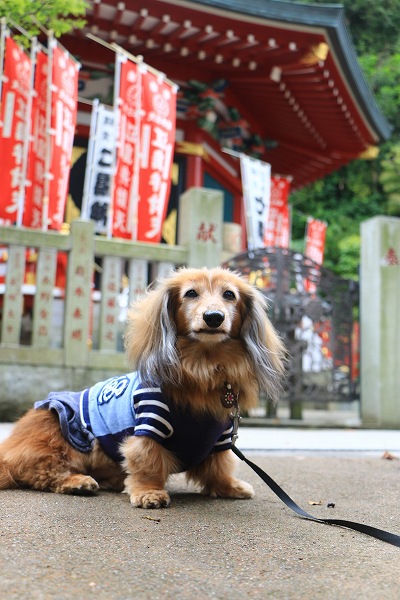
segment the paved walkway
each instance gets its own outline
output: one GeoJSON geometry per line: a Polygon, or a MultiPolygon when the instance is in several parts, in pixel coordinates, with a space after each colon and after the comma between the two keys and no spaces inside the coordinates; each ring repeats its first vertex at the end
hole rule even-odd
{"type": "MultiPolygon", "coordinates": [[[[103,492],[94,497],[67,496],[23,490],[0,491],[0,594],[1,600],[155,600],[194,600],[206,598],[224,600],[270,599],[283,600],[394,600],[400,599],[399,549],[350,530],[314,523],[295,516],[244,463],[238,463],[238,475],[255,486],[256,497],[250,501],[238,501],[205,498],[194,488],[186,485],[182,475],[174,476],[168,484],[172,500],[172,508],[152,511],[131,508],[126,495],[103,492]]],[[[400,460],[383,460],[385,450],[400,459],[400,431],[351,429],[302,429],[295,427],[240,427],[238,446],[278,482],[299,505],[315,516],[355,520],[400,534],[400,460]]],[[[10,432],[12,424],[0,424],[0,440],[10,432]]]]}
{"type": "MultiPolygon", "coordinates": [[[[238,474],[254,486],[256,495],[252,500],[208,499],[184,483],[181,476],[175,476],[169,484],[172,501],[171,508],[149,511],[131,508],[126,494],[101,493],[94,497],[67,496],[24,490],[0,491],[0,600],[196,600],[201,599],[236,600],[397,600],[400,596],[399,549],[350,530],[307,521],[293,515],[245,464],[239,463],[238,474]]],[[[299,505],[315,516],[355,520],[400,534],[400,460],[384,460],[379,456],[332,455],[324,457],[315,451],[308,455],[252,454],[251,458],[272,476],[299,505]]]]}

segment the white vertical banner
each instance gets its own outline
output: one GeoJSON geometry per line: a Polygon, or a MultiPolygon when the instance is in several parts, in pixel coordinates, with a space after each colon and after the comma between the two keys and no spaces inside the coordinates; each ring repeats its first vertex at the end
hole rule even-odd
{"type": "Polygon", "coordinates": [[[271,180],[271,165],[244,154],[240,154],[240,159],[242,183],[246,222],[248,250],[264,247],[264,243],[265,231],[268,221],[270,202],[271,180]]]}
{"type": "Polygon", "coordinates": [[[115,112],[113,108],[95,101],[93,105],[85,178],[82,206],[82,217],[93,220],[95,224],[95,233],[107,234],[108,221],[111,198],[111,184],[114,171],[116,135],[115,120],[115,112]]]}

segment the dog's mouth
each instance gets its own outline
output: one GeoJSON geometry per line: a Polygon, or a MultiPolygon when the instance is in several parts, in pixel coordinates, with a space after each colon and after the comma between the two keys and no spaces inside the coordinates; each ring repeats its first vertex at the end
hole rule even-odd
{"type": "Polygon", "coordinates": [[[191,332],[191,336],[192,335],[196,337],[204,335],[208,337],[212,337],[219,336],[227,337],[229,335],[226,331],[219,329],[199,329],[201,330],[196,330],[191,332]]]}

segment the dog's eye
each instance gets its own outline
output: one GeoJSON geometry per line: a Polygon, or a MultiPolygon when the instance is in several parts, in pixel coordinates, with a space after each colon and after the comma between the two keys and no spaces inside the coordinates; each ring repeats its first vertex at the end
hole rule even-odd
{"type": "Polygon", "coordinates": [[[198,296],[197,292],[193,289],[189,289],[184,295],[184,297],[193,298],[198,297],[198,296]]]}
{"type": "Polygon", "coordinates": [[[225,290],[223,294],[223,298],[226,300],[235,300],[236,298],[235,294],[230,290],[225,290]]]}

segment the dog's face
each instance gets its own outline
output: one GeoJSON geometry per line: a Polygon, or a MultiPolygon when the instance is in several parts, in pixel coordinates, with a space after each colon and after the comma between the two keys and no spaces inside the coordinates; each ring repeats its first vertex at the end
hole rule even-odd
{"type": "Polygon", "coordinates": [[[125,344],[129,360],[138,370],[143,381],[161,386],[173,386],[182,387],[184,378],[190,373],[202,373],[202,380],[198,385],[204,390],[209,379],[217,371],[222,379],[229,370],[231,374],[225,378],[237,382],[241,369],[242,386],[248,385],[249,378],[256,382],[259,390],[265,390],[274,398],[279,392],[279,381],[283,373],[283,346],[268,318],[266,302],[262,294],[241,277],[226,269],[189,269],[179,270],[159,283],[144,297],[131,307],[125,337],[125,344]]]}
{"type": "Polygon", "coordinates": [[[213,344],[222,342],[230,338],[238,339],[242,325],[243,301],[241,290],[243,283],[232,273],[220,269],[215,271],[207,270],[188,270],[182,280],[177,282],[174,316],[178,336],[186,337],[204,344],[213,344]]]}

